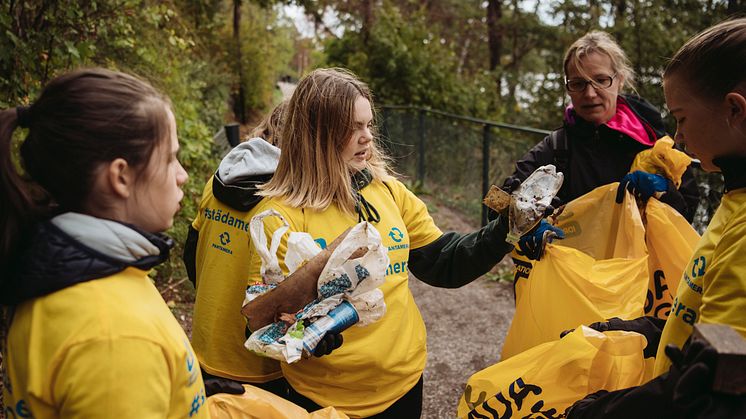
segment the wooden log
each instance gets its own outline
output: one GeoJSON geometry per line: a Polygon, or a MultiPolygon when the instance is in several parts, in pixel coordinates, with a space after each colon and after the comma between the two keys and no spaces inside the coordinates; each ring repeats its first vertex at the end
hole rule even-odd
{"type": "MultiPolygon", "coordinates": [[[[283,313],[294,314],[316,299],[318,294],[317,290],[319,277],[334,251],[348,234],[351,228],[345,231],[324,249],[290,275],[275,288],[257,297],[242,308],[241,312],[248,320],[249,329],[255,331],[278,320],[283,313]]],[[[354,259],[362,256],[367,252],[367,248],[359,248],[349,259],[354,259]]]]}
{"type": "Polygon", "coordinates": [[[693,339],[703,340],[713,347],[717,353],[717,359],[713,384],[713,391],[726,394],[739,395],[746,395],[746,340],[729,326],[720,324],[707,324],[699,323],[694,326],[693,339]]]}

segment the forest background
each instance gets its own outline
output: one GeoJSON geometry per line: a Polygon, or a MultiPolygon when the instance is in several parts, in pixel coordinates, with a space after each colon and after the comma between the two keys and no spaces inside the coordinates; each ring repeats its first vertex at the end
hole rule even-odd
{"type": "MultiPolygon", "coordinates": [[[[220,157],[211,138],[224,123],[236,120],[248,127],[282,98],[276,82],[296,80],[312,69],[323,66],[348,67],[371,85],[377,104],[414,105],[489,120],[546,129],[559,127],[561,111],[568,101],[563,89],[562,55],[572,41],[593,28],[609,31],[627,51],[637,75],[637,92],[663,109],[660,75],[668,57],[691,35],[729,16],[743,13],[745,1],[640,0],[534,1],[502,0],[474,1],[448,0],[191,0],[25,1],[3,0],[0,4],[0,109],[31,103],[49,79],[75,67],[96,65],[132,72],[146,78],[172,98],[182,147],[181,160],[190,176],[183,205],[171,233],[182,244],[206,180],[214,170],[220,157]],[[307,23],[299,32],[296,19],[288,17],[288,10],[299,12],[307,23]]],[[[173,250],[171,260],[153,275],[162,289],[174,291],[187,287],[178,247],[173,250]]],[[[176,305],[171,296],[165,295],[171,306],[176,305]]]]}

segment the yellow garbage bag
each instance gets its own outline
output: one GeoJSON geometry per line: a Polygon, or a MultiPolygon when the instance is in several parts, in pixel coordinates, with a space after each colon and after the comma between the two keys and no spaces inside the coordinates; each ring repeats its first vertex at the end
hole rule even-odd
{"type": "Polygon", "coordinates": [[[614,203],[617,183],[600,187],[569,203],[556,224],[565,231],[566,239],[548,245],[540,262],[531,261],[513,251],[513,257],[516,268],[515,283],[516,310],[502,350],[502,359],[506,359],[542,343],[557,340],[562,331],[613,317],[630,319],[642,316],[649,283],[648,258],[645,241],[645,229],[634,199],[629,192],[621,205],[614,203]]]}
{"type": "Polygon", "coordinates": [[[244,385],[245,393],[241,395],[219,393],[207,398],[207,403],[212,419],[348,419],[347,415],[331,407],[324,408],[311,413],[299,406],[272,393],[251,385],[244,385]]]}
{"type": "Polygon", "coordinates": [[[686,168],[690,165],[692,160],[689,156],[682,152],[673,148],[674,142],[670,137],[666,136],[655,142],[653,147],[639,152],[633,161],[630,172],[640,170],[649,173],[662,175],[671,180],[677,188],[681,185],[681,178],[686,168]]]}
{"type": "Polygon", "coordinates": [[[545,343],[476,373],[469,378],[464,392],[458,404],[458,418],[489,418],[562,417],[565,410],[576,401],[591,393],[601,390],[612,391],[642,384],[650,378],[644,373],[646,364],[642,352],[646,342],[643,336],[633,332],[616,331],[601,333],[583,326],[559,340],[545,343]]]}
{"type": "Polygon", "coordinates": [[[541,343],[555,340],[562,331],[613,317],[631,319],[646,315],[667,319],[678,282],[700,237],[681,215],[669,206],[653,198],[649,200],[642,216],[632,195],[628,192],[622,205],[614,203],[618,183],[613,183],[596,189],[569,203],[556,224],[565,231],[566,239],[549,244],[541,261],[531,261],[514,251],[513,257],[516,267],[515,283],[516,310],[502,350],[503,360],[541,343]]]}
{"type": "Polygon", "coordinates": [[[671,308],[673,299],[677,294],[678,284],[689,261],[700,236],[692,227],[684,217],[671,207],[655,199],[650,199],[646,205],[643,217],[646,224],[646,243],[649,254],[649,285],[644,309],[645,315],[667,319],[671,308]]]}

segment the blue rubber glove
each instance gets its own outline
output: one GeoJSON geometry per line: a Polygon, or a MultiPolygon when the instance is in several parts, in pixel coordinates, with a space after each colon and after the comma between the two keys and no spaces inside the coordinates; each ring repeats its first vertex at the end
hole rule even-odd
{"type": "Polygon", "coordinates": [[[630,191],[635,197],[641,199],[644,203],[657,192],[666,193],[669,188],[669,182],[664,176],[653,174],[637,170],[624,176],[620,182],[617,192],[616,199],[616,203],[622,203],[625,189],[630,191]]]}
{"type": "Polygon", "coordinates": [[[547,220],[542,219],[536,227],[521,237],[518,242],[519,247],[522,253],[530,259],[538,261],[542,257],[546,244],[550,242],[555,238],[562,239],[565,237],[563,230],[550,224],[547,220]]]}

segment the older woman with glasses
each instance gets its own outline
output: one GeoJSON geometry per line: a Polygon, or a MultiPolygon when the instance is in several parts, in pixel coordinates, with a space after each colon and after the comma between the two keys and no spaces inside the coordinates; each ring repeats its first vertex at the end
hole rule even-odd
{"type": "Polygon", "coordinates": [[[657,109],[639,96],[624,94],[625,88],[633,91],[634,74],[625,54],[617,43],[605,32],[593,31],[576,40],[567,51],[564,60],[565,86],[572,103],[565,111],[563,125],[530,150],[516,165],[516,171],[504,182],[503,189],[512,190],[538,167],[552,163],[565,175],[565,181],[557,196],[564,204],[599,186],[617,181],[621,182],[620,193],[625,187],[645,201],[656,192],[664,192],[661,200],[672,206],[691,222],[699,199],[696,183],[689,169],[684,175],[681,186],[677,191],[671,181],[660,176],[641,172],[628,173],[637,153],[652,146],[657,139],[666,135],[661,115],[657,109]]]}

